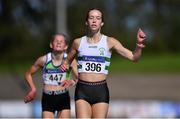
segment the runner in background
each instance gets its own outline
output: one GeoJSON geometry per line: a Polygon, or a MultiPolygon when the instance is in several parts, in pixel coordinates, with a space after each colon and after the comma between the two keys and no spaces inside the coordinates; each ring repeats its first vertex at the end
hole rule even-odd
{"type": "MultiPolygon", "coordinates": [[[[35,97],[36,95],[36,87],[33,81],[32,75],[38,71],[40,68],[42,71],[43,86],[42,103],[42,117],[45,118],[55,118],[55,114],[56,110],[58,112],[57,117],[60,118],[70,118],[70,96],[68,91],[68,87],[74,83],[75,83],[75,81],[70,79],[70,72],[69,70],[65,71],[61,71],[59,67],[63,63],[67,56],[66,51],[68,47],[68,40],[66,36],[66,35],[60,33],[55,35],[54,35],[50,42],[50,47],[52,50],[52,52],[50,52],[38,58],[35,62],[25,74],[25,79],[30,88],[30,91],[24,99],[25,103],[31,102],[35,97]]],[[[75,59],[71,64],[72,68],[71,68],[74,75],[77,79],[77,65],[75,59]]]]}

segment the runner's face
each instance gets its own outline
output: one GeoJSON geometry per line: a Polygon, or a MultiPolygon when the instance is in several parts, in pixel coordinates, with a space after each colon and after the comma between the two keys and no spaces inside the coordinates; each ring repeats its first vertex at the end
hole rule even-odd
{"type": "Polygon", "coordinates": [[[60,51],[61,52],[65,50],[67,46],[65,42],[65,41],[64,37],[60,35],[56,35],[54,38],[54,40],[50,45],[51,48],[55,51],[60,51]]]}
{"type": "Polygon", "coordinates": [[[88,15],[89,15],[88,18],[88,19],[86,23],[91,31],[96,31],[100,30],[100,29],[103,24],[102,19],[102,13],[98,10],[91,10],[88,15]]]}

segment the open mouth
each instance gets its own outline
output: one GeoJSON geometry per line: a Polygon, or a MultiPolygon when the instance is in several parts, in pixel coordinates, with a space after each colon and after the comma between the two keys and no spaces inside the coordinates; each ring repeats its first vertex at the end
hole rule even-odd
{"type": "Polygon", "coordinates": [[[57,48],[61,48],[61,46],[56,46],[57,48]]]}
{"type": "Polygon", "coordinates": [[[93,28],[97,27],[97,25],[91,25],[92,29],[93,28]]]}

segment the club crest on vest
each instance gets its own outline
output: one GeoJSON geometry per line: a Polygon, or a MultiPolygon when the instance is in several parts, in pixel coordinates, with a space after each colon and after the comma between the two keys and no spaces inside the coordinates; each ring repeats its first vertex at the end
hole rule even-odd
{"type": "Polygon", "coordinates": [[[103,56],[104,56],[105,48],[101,47],[100,49],[99,47],[100,55],[103,56]]]}

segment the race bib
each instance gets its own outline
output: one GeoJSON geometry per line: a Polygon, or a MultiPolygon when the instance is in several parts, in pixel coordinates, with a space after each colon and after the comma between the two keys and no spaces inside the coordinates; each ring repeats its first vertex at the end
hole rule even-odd
{"type": "Polygon", "coordinates": [[[82,62],[82,71],[85,72],[90,72],[99,73],[103,73],[103,71],[105,68],[105,63],[95,62],[82,62]]]}
{"type": "Polygon", "coordinates": [[[45,74],[45,78],[44,76],[45,82],[44,80],[45,84],[59,85],[63,82],[61,81],[64,81],[66,78],[66,73],[52,73],[48,74],[45,74]]]}

